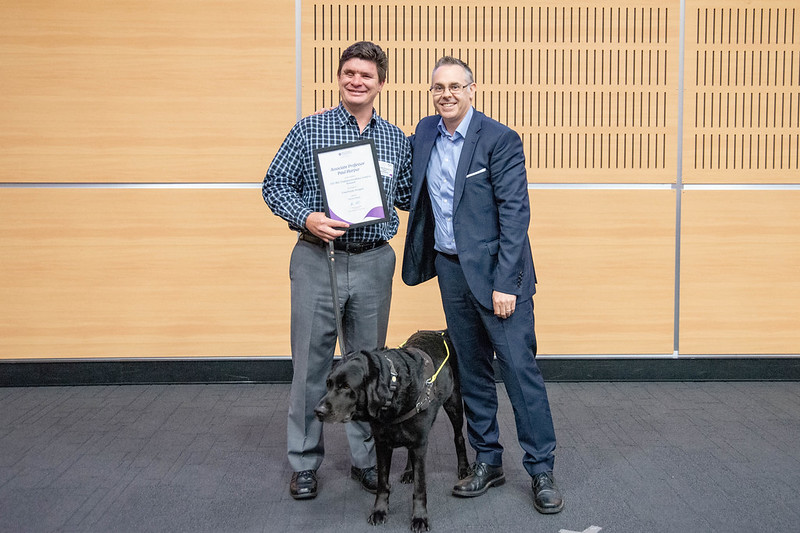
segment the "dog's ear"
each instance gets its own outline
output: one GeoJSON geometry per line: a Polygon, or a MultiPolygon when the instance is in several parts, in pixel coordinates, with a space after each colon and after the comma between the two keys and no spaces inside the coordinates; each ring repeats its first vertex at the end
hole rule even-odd
{"type": "Polygon", "coordinates": [[[365,381],[365,386],[367,402],[367,411],[370,417],[374,419],[378,417],[381,411],[391,397],[388,381],[382,378],[382,362],[380,356],[374,353],[367,352],[363,352],[367,363],[367,375],[365,381]]]}

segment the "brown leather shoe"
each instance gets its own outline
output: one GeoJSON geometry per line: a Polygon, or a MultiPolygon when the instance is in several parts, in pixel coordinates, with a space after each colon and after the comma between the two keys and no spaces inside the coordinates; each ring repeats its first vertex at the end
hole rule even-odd
{"type": "Polygon", "coordinates": [[[457,483],[454,487],[452,492],[454,496],[465,497],[473,497],[481,495],[487,491],[490,487],[502,485],[505,481],[502,466],[494,466],[480,462],[476,462],[470,468],[470,475],[457,483]]]}
{"type": "Polygon", "coordinates": [[[543,472],[533,476],[532,481],[532,488],[534,495],[534,506],[537,511],[544,514],[553,514],[558,513],[564,508],[564,502],[561,494],[555,483],[552,472],[543,472]]]}
{"type": "Polygon", "coordinates": [[[316,497],[317,493],[317,485],[316,470],[304,470],[306,471],[296,472],[292,474],[290,485],[290,495],[295,499],[310,499],[316,497]]]}

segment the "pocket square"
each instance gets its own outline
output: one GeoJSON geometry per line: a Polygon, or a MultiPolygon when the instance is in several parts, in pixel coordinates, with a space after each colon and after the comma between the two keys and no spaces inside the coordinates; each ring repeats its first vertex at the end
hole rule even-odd
{"type": "Polygon", "coordinates": [[[483,168],[479,170],[466,175],[466,178],[469,178],[482,173],[486,172],[488,170],[485,168],[483,168]]]}

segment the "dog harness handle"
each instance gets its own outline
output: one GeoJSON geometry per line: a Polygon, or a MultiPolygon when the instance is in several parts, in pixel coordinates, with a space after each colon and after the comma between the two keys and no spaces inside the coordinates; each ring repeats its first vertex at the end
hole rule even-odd
{"type": "Polygon", "coordinates": [[[443,343],[445,347],[446,352],[446,356],[441,365],[434,374],[426,383],[433,384],[431,383],[435,382],[439,374],[449,359],[450,355],[448,344],[444,338],[444,332],[441,332],[443,343]]]}
{"type": "MultiPolygon", "coordinates": [[[[405,421],[413,417],[417,414],[427,409],[430,405],[433,388],[440,372],[444,368],[451,355],[443,332],[441,333],[446,352],[446,357],[438,368],[431,377],[426,380],[424,390],[421,392],[415,407],[400,417],[390,422],[390,424],[397,424],[405,421]]],[[[390,389],[393,397],[394,392],[397,387],[397,374],[392,361],[388,356],[384,356],[389,361],[391,374],[390,389]]],[[[423,356],[423,360],[433,366],[433,362],[427,354],[421,350],[413,348],[408,349],[417,351],[423,356]]],[[[391,405],[391,397],[383,408],[385,409],[391,405]]],[[[405,342],[400,345],[401,348],[405,346],[405,342]]]]}
{"type": "Polygon", "coordinates": [[[384,410],[391,406],[393,397],[398,385],[398,374],[395,367],[393,362],[388,356],[384,355],[385,359],[386,359],[390,366],[390,378],[389,387],[390,395],[386,402],[382,408],[384,410]]]}
{"type": "MultiPolygon", "coordinates": [[[[449,347],[444,337],[444,332],[440,332],[442,339],[446,352],[446,356],[440,366],[433,375],[433,376],[426,381],[426,384],[431,384],[435,382],[439,374],[446,364],[449,359],[450,355],[449,347]]],[[[405,346],[406,342],[404,341],[399,347],[401,348],[405,346]]],[[[396,373],[391,374],[396,382],[396,373]]],[[[394,368],[392,364],[392,371],[394,371],[394,368]]],[[[390,363],[391,366],[391,360],[390,363]]]]}

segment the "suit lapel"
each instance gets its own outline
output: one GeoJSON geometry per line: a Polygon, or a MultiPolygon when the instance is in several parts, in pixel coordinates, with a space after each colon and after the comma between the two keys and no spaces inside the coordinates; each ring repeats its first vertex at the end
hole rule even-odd
{"type": "Polygon", "coordinates": [[[416,205],[424,184],[430,155],[436,139],[437,133],[437,121],[430,120],[430,127],[418,129],[415,134],[414,147],[414,153],[412,169],[412,205],[416,205]]]}
{"type": "Polygon", "coordinates": [[[462,195],[464,190],[466,176],[478,142],[480,137],[483,114],[474,109],[473,115],[461,152],[457,168],[454,186],[454,203],[453,201],[454,214],[456,212],[462,195]]]}

